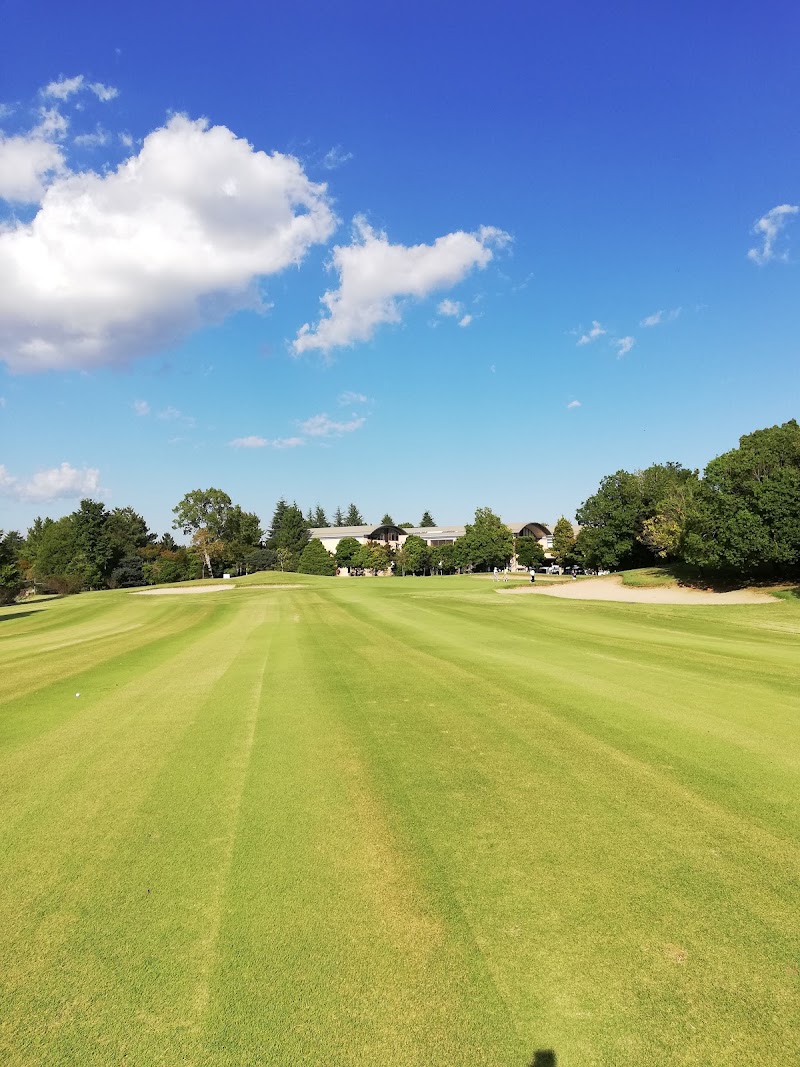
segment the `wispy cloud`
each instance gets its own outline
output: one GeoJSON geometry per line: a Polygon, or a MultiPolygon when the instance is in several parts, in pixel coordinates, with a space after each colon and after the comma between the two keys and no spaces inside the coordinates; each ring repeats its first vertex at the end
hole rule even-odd
{"type": "Polygon", "coordinates": [[[163,421],[179,421],[188,426],[194,426],[196,421],[194,417],[186,415],[178,409],[171,405],[157,413],[157,418],[163,421]]]}
{"type": "Polygon", "coordinates": [[[312,437],[326,437],[339,436],[356,431],[366,423],[366,417],[355,417],[348,421],[342,422],[333,420],[325,413],[321,413],[303,421],[298,424],[302,432],[312,437]]]}
{"type": "Polygon", "coordinates": [[[41,89],[41,94],[46,97],[64,101],[74,95],[83,91],[88,91],[92,93],[102,102],[107,102],[117,97],[120,91],[116,88],[99,82],[90,83],[86,81],[85,76],[81,74],[71,78],[62,77],[48,84],[41,89]]]}
{"type": "Polygon", "coordinates": [[[778,253],[775,248],[776,242],[781,232],[793,216],[797,215],[800,209],[798,205],[783,204],[775,207],[762,216],[754,225],[752,229],[753,234],[762,239],[762,246],[751,248],[746,255],[760,266],[776,258],[784,261],[788,259],[788,252],[778,253]]]}
{"type": "Polygon", "coordinates": [[[615,339],[612,343],[617,349],[617,358],[621,358],[631,351],[635,344],[635,338],[631,336],[626,336],[626,337],[615,339]]]}
{"type": "Polygon", "coordinates": [[[464,328],[470,325],[473,320],[473,316],[470,314],[466,314],[458,321],[458,326],[464,328]]]}
{"type": "Polygon", "coordinates": [[[653,327],[668,322],[673,321],[678,318],[682,311],[682,307],[678,307],[668,311],[660,310],[644,318],[640,322],[640,326],[645,327],[653,327]]]}
{"type": "Polygon", "coordinates": [[[284,449],[298,447],[305,444],[305,440],[301,437],[280,438],[272,440],[260,436],[252,435],[244,437],[237,438],[229,442],[229,446],[234,448],[255,449],[266,448],[271,447],[277,449],[284,449]]]}
{"type": "Polygon", "coordinates": [[[268,447],[271,442],[267,439],[259,436],[251,435],[234,439],[229,442],[230,447],[251,449],[268,447]]]}
{"type": "Polygon", "coordinates": [[[345,391],[339,395],[338,400],[339,405],[344,406],[349,406],[355,404],[369,403],[369,399],[365,394],[351,391],[345,391]]]}
{"type": "Polygon", "coordinates": [[[133,410],[137,416],[146,416],[150,414],[151,408],[149,403],[144,400],[137,400],[133,402],[133,410]]]}
{"type": "Polygon", "coordinates": [[[447,298],[440,302],[437,308],[438,314],[442,316],[457,317],[462,313],[462,305],[460,302],[447,298]]]}
{"type": "Polygon", "coordinates": [[[103,492],[99,485],[99,469],[86,467],[76,468],[64,461],[60,466],[35,472],[27,481],[21,480],[9,472],[5,466],[0,465],[0,494],[24,501],[41,502],[59,499],[72,499],[103,492]]]}
{"type": "Polygon", "coordinates": [[[322,166],[328,170],[335,170],[347,163],[353,158],[353,154],[344,150],[341,145],[336,145],[330,149],[322,159],[322,166]]]}
{"type": "Polygon", "coordinates": [[[607,331],[597,320],[593,320],[592,325],[590,330],[580,336],[576,344],[580,346],[589,344],[598,338],[605,335],[607,331]]]}
{"type": "Polygon", "coordinates": [[[102,147],[108,144],[111,138],[110,133],[98,125],[94,132],[81,134],[74,138],[74,144],[79,147],[92,148],[102,147]]]}
{"type": "Polygon", "coordinates": [[[573,409],[580,408],[582,405],[579,400],[573,400],[567,404],[567,409],[573,409]]]}

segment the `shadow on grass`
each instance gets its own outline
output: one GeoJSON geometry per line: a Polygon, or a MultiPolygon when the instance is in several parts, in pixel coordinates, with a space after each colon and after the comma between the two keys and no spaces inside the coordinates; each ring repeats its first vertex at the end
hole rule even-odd
{"type": "Polygon", "coordinates": [[[33,609],[35,610],[0,613],[0,622],[23,618],[38,613],[40,609],[33,609]]]}
{"type": "Polygon", "coordinates": [[[531,1062],[530,1067],[557,1067],[557,1060],[556,1053],[552,1050],[537,1050],[531,1062]]]}
{"type": "Polygon", "coordinates": [[[728,572],[710,572],[685,564],[664,564],[626,573],[623,580],[625,585],[635,588],[654,588],[676,582],[678,586],[691,589],[712,591],[718,593],[737,591],[744,589],[765,589],[784,599],[800,599],[800,584],[776,591],[774,587],[782,583],[782,579],[773,575],[744,577],[739,574],[728,572]]]}

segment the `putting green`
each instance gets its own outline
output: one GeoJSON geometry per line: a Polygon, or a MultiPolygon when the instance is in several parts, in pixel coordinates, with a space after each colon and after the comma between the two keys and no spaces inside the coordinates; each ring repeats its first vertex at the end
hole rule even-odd
{"type": "Polygon", "coordinates": [[[539,1050],[555,1050],[558,1067],[789,1064],[800,1051],[800,600],[765,606],[649,606],[498,596],[492,583],[470,578],[344,580],[259,574],[224,596],[140,597],[119,590],[0,610],[0,1061],[16,1065],[105,1065],[472,1067],[527,1066],[539,1050]]]}

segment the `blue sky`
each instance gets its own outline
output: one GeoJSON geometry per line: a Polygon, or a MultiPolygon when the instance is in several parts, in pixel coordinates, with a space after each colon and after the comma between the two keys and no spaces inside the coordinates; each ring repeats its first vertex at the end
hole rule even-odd
{"type": "Polygon", "coordinates": [[[477,3],[384,5],[360,3],[263,5],[141,4],[131,13],[5,1],[4,38],[17,41],[0,73],[0,524],[24,530],[37,514],[67,514],[84,494],[138,509],[159,533],[170,527],[172,506],[190,489],[217,486],[267,520],[279,495],[329,511],[354,499],[369,520],[417,521],[426,507],[439,522],[462,522],[486,504],[513,521],[570,516],[606,473],[671,458],[699,468],[747,432],[797,415],[800,204],[798,13],[794,5],[670,4],[657,13],[640,4],[513,3],[498,11],[477,3]]]}

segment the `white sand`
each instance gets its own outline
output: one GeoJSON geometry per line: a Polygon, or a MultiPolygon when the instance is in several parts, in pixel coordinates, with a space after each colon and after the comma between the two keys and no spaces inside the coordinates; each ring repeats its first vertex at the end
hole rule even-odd
{"type": "Polygon", "coordinates": [[[618,575],[599,578],[582,580],[545,588],[538,587],[538,582],[520,588],[497,591],[509,595],[543,595],[567,599],[649,604],[734,604],[777,603],[776,599],[768,594],[746,589],[723,593],[673,586],[641,588],[625,586],[618,575]]]}

